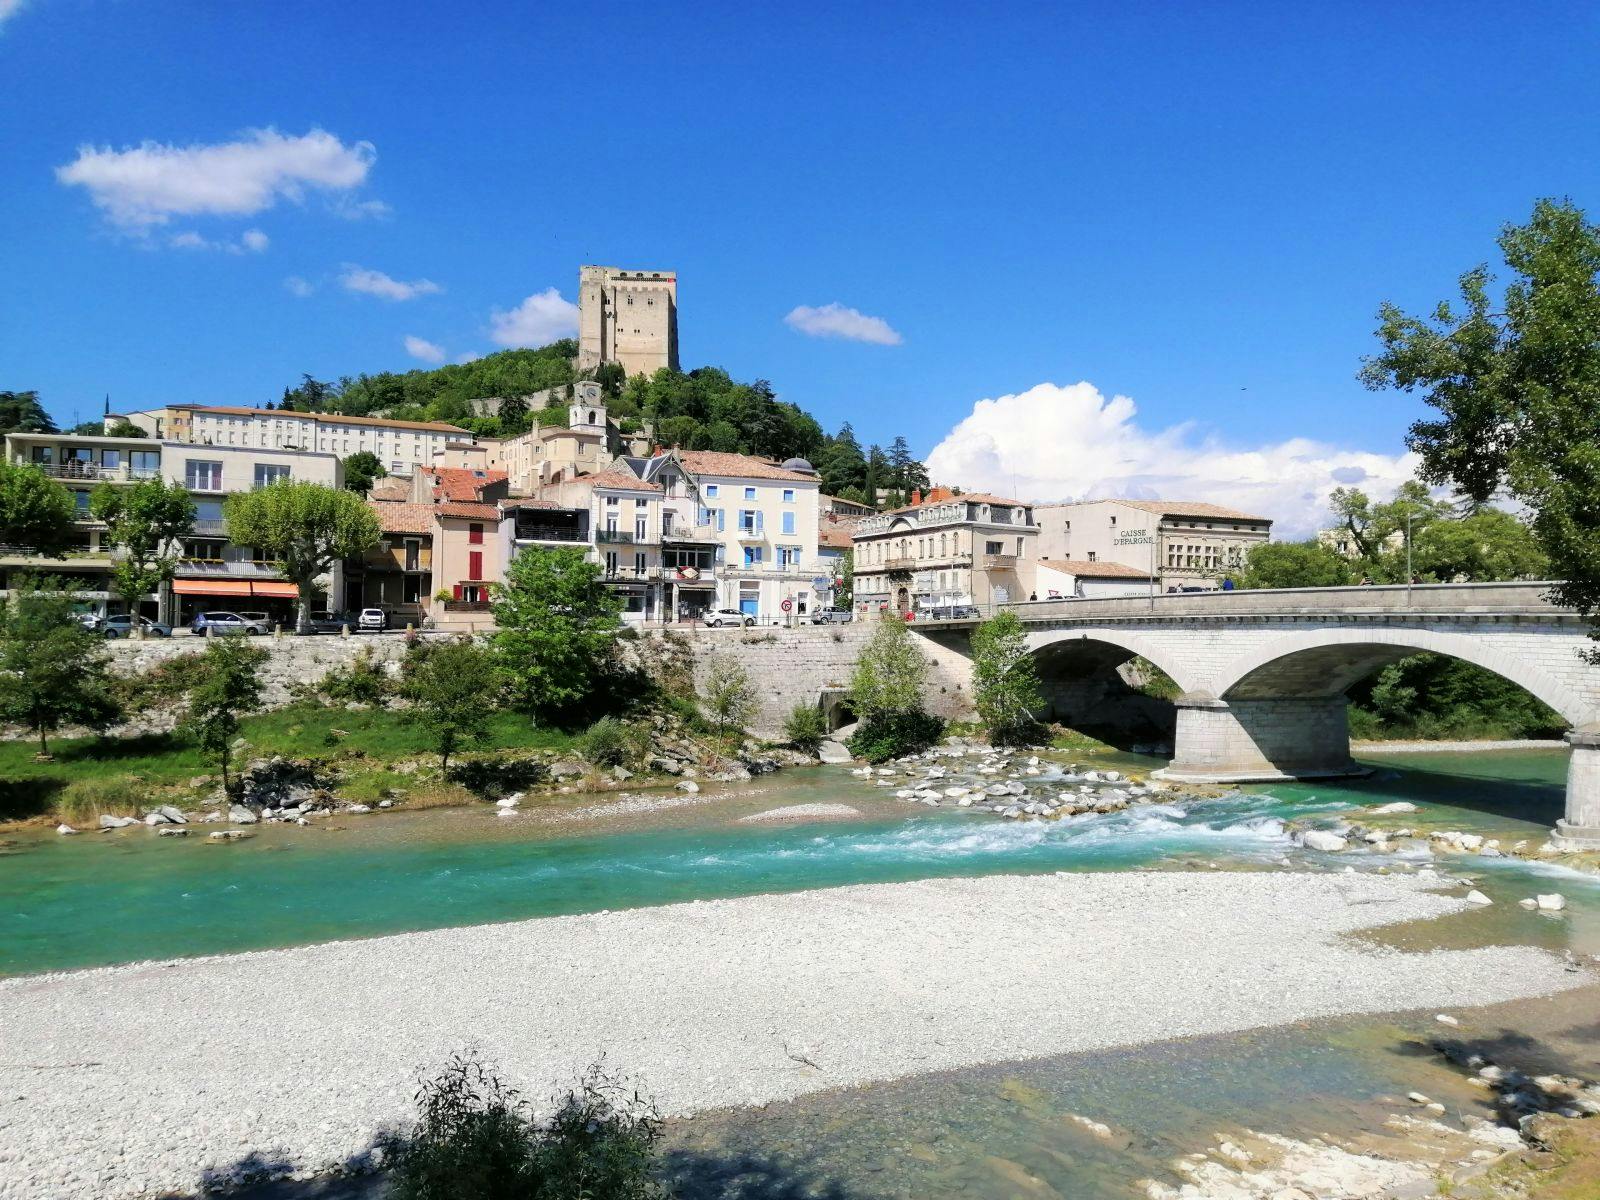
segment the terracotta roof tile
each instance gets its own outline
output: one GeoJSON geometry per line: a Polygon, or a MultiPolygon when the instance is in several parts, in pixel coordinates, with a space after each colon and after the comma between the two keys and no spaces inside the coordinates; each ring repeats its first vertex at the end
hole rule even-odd
{"type": "Polygon", "coordinates": [[[787,470],[767,460],[735,453],[706,451],[677,451],[677,457],[691,474],[724,477],[787,480],[817,484],[817,476],[787,470]]]}
{"type": "Polygon", "coordinates": [[[501,518],[501,512],[497,505],[485,503],[451,502],[446,501],[430,506],[436,514],[447,517],[497,521],[501,518]]]}
{"type": "Polygon", "coordinates": [[[431,468],[422,468],[421,473],[434,479],[433,498],[454,501],[479,501],[484,489],[494,484],[506,481],[509,474],[504,470],[485,470],[466,468],[431,468]]]}
{"type": "Polygon", "coordinates": [[[819,526],[818,535],[818,547],[824,547],[842,549],[849,549],[853,544],[853,536],[850,528],[841,524],[825,522],[819,526]]]}
{"type": "Polygon", "coordinates": [[[378,516],[383,533],[432,533],[434,521],[434,506],[430,504],[384,501],[369,501],[369,506],[378,516]]]}
{"type": "Polygon", "coordinates": [[[1220,519],[1262,521],[1271,520],[1264,517],[1252,515],[1239,510],[1206,502],[1121,500],[1121,503],[1153,513],[1166,516],[1181,516],[1220,519]]]}
{"type": "Polygon", "coordinates": [[[659,484],[642,480],[626,469],[613,466],[596,473],[579,477],[579,481],[587,483],[594,487],[657,493],[662,493],[665,489],[659,484]]]}
{"type": "Polygon", "coordinates": [[[963,494],[923,501],[915,505],[908,505],[889,511],[893,513],[907,512],[954,503],[970,502],[1011,507],[1029,507],[1028,502],[982,493],[963,493],[963,494]]]}

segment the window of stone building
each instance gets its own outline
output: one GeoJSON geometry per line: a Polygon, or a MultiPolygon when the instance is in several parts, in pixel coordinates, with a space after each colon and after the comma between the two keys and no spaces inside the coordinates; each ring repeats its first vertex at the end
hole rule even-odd
{"type": "Polygon", "coordinates": [[[1087,554],[1087,561],[1092,563],[1097,561],[1097,551],[1089,551],[1087,554]]]}
{"type": "Polygon", "coordinates": [[[1114,528],[1117,524],[1117,517],[1113,515],[1109,517],[1110,526],[1114,528]]]}

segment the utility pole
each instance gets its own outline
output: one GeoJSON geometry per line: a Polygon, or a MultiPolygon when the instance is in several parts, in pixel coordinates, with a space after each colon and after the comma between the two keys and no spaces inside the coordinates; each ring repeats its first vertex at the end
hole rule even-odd
{"type": "Polygon", "coordinates": [[[1408,609],[1412,606],[1412,587],[1414,576],[1412,565],[1412,525],[1414,514],[1408,509],[1406,516],[1406,605],[1408,609]]]}

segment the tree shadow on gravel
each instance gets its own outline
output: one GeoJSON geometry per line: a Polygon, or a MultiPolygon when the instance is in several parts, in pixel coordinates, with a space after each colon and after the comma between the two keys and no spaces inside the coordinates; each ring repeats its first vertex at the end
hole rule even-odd
{"type": "MultiPolygon", "coordinates": [[[[708,1153],[703,1151],[669,1150],[662,1157],[661,1178],[675,1200],[872,1200],[869,1193],[855,1190],[778,1158],[751,1152],[708,1153]]],[[[222,1170],[206,1173],[200,1191],[171,1191],[152,1196],[149,1200],[191,1200],[214,1197],[220,1200],[385,1200],[390,1195],[388,1176],[372,1170],[372,1148],[350,1157],[339,1169],[307,1181],[269,1177],[289,1172],[290,1164],[275,1156],[253,1151],[222,1170]],[[230,1182],[255,1178],[260,1182],[230,1182]]]]}

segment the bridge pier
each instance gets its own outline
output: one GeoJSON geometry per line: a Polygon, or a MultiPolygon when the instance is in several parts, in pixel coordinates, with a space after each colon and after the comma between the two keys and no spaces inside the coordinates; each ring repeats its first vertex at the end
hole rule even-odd
{"type": "Polygon", "coordinates": [[[1174,757],[1169,766],[1155,773],[1159,777],[1181,782],[1266,782],[1359,775],[1367,772],[1351,759],[1345,697],[1218,700],[1206,695],[1191,695],[1178,699],[1174,757]]]}
{"type": "Polygon", "coordinates": [[[1600,850],[1600,731],[1573,731],[1565,736],[1572,748],[1567,779],[1565,817],[1558,822],[1550,842],[1555,849],[1568,852],[1600,850]]]}

